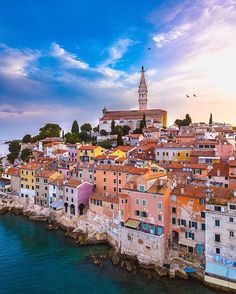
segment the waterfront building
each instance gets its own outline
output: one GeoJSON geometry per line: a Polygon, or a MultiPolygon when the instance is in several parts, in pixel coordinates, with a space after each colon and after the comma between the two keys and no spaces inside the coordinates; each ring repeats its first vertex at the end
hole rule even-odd
{"type": "Polygon", "coordinates": [[[77,164],[76,162],[62,161],[60,161],[58,165],[58,172],[64,175],[64,178],[67,180],[69,180],[73,172],[76,170],[77,164]]]}
{"type": "Polygon", "coordinates": [[[50,179],[49,183],[48,184],[48,197],[49,195],[48,201],[50,209],[56,210],[63,209],[63,205],[64,189],[64,185],[65,181],[64,178],[57,178],[55,179],[50,179]]]}
{"type": "Polygon", "coordinates": [[[135,176],[138,175],[144,174],[150,170],[147,168],[138,168],[133,166],[123,165],[125,166],[117,165],[97,165],[95,171],[94,176],[94,180],[95,192],[96,192],[103,195],[118,196],[120,192],[121,194],[122,189],[129,180],[135,176]]]}
{"type": "Polygon", "coordinates": [[[85,182],[75,179],[70,179],[64,183],[64,210],[67,215],[72,216],[76,216],[83,215],[84,213],[85,208],[88,207],[89,202],[89,198],[92,193],[93,189],[93,185],[91,183],[85,182]]]}
{"type": "Polygon", "coordinates": [[[94,173],[95,165],[87,163],[78,163],[76,169],[72,172],[71,177],[71,179],[79,179],[77,180],[88,182],[93,184],[94,182],[94,173]]]}
{"type": "Polygon", "coordinates": [[[219,194],[214,193],[216,192],[210,190],[207,198],[206,209],[206,260],[205,281],[212,284],[236,290],[236,191],[225,189],[219,194]]]}
{"type": "Polygon", "coordinates": [[[19,194],[21,186],[20,174],[20,170],[19,168],[9,167],[6,171],[6,173],[8,176],[10,180],[11,184],[11,192],[14,194],[19,196],[19,194]]]}
{"type": "Polygon", "coordinates": [[[36,182],[35,189],[35,204],[36,204],[42,207],[49,207],[49,188],[48,183],[49,185],[50,180],[62,179],[64,178],[63,174],[61,174],[58,172],[46,170],[42,170],[37,172],[36,171],[35,178],[36,176],[35,184],[36,182]]]}
{"type": "Polygon", "coordinates": [[[20,183],[21,183],[20,196],[26,198],[34,199],[35,195],[35,191],[36,179],[35,174],[36,176],[36,172],[38,172],[42,166],[38,163],[32,163],[29,163],[20,167],[20,178],[21,176],[20,183]]]}
{"type": "Polygon", "coordinates": [[[135,130],[135,129],[140,127],[140,122],[145,114],[147,127],[153,126],[154,127],[158,127],[163,126],[167,127],[167,112],[163,110],[159,109],[148,109],[147,103],[148,101],[147,97],[148,91],[145,79],[144,69],[142,66],[141,76],[138,93],[138,97],[139,109],[137,110],[132,110],[108,111],[105,107],[103,110],[103,116],[99,120],[99,126],[100,130],[106,130],[109,134],[111,131],[111,124],[114,119],[116,125],[122,126],[127,125],[131,128],[131,131],[135,130]]]}

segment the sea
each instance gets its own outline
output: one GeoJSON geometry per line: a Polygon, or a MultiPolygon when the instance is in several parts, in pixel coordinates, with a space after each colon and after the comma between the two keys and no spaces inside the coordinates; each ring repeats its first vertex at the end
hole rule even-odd
{"type": "Polygon", "coordinates": [[[70,239],[64,236],[63,231],[48,231],[46,228],[46,223],[33,222],[22,216],[0,215],[0,294],[14,293],[21,294],[38,293],[42,294],[47,293],[53,294],[66,293],[85,293],[93,294],[97,293],[126,294],[138,293],[142,294],[163,293],[203,294],[220,293],[206,287],[200,283],[190,280],[184,280],[161,278],[158,280],[150,280],[139,274],[129,273],[125,270],[111,264],[110,260],[106,260],[104,264],[100,266],[93,264],[90,258],[90,254],[107,253],[109,248],[105,245],[93,246],[81,246],[77,245],[70,239]]]}

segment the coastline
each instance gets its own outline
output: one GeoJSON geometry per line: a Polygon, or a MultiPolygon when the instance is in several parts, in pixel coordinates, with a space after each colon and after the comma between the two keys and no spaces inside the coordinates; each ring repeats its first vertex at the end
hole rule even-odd
{"type": "Polygon", "coordinates": [[[197,273],[192,274],[188,274],[184,271],[180,269],[173,270],[165,267],[161,267],[154,264],[142,263],[134,256],[123,254],[122,255],[118,249],[117,242],[110,235],[105,232],[93,232],[86,222],[85,215],[81,217],[81,219],[79,223],[65,216],[62,211],[52,211],[47,208],[42,208],[32,203],[28,203],[25,201],[21,201],[18,197],[11,201],[6,201],[1,203],[0,208],[0,215],[5,214],[12,214],[17,216],[21,215],[33,221],[43,222],[47,225],[46,229],[50,231],[57,230],[63,230],[65,237],[71,238],[75,243],[81,246],[87,246],[92,245],[105,244],[110,246],[109,253],[104,255],[94,254],[90,256],[91,262],[98,266],[102,266],[105,259],[109,258],[114,266],[118,266],[130,273],[138,271],[148,279],[156,279],[158,280],[163,277],[171,279],[178,278],[187,280],[188,279],[193,279],[198,281],[210,288],[217,290],[234,293],[227,288],[215,286],[207,283],[204,280],[204,276],[197,273]]]}

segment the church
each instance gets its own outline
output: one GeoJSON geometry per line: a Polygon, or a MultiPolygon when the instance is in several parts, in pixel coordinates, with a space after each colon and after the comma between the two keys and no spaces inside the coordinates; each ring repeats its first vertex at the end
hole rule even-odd
{"type": "Polygon", "coordinates": [[[127,125],[131,128],[131,132],[140,126],[140,122],[143,118],[144,113],[146,117],[146,123],[147,127],[167,127],[167,112],[163,110],[159,109],[148,109],[148,95],[147,97],[148,91],[145,78],[145,72],[143,66],[141,70],[141,75],[138,93],[139,99],[138,97],[139,109],[137,110],[132,110],[108,111],[105,107],[103,110],[103,116],[99,120],[99,126],[100,130],[105,130],[110,133],[111,129],[111,123],[113,119],[116,125],[122,126],[127,125]]]}

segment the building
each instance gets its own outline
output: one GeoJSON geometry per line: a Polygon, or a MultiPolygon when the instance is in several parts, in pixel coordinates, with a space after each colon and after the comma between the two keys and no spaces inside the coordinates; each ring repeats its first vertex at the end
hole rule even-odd
{"type": "Polygon", "coordinates": [[[236,291],[236,193],[229,189],[225,189],[219,194],[215,194],[214,191],[208,191],[210,192],[207,199],[206,210],[206,258],[205,281],[208,283],[231,289],[236,291]]]}
{"type": "Polygon", "coordinates": [[[83,145],[79,147],[78,152],[78,160],[79,162],[93,164],[94,162],[94,158],[98,156],[98,155],[102,155],[104,153],[104,149],[102,147],[98,146],[87,145],[83,145]]]}
{"type": "Polygon", "coordinates": [[[49,207],[54,210],[64,209],[63,208],[64,189],[64,182],[65,182],[63,178],[58,178],[56,179],[50,179],[49,183],[48,184],[48,199],[49,207]]]}
{"type": "Polygon", "coordinates": [[[20,184],[20,172],[19,168],[18,168],[11,167],[6,170],[6,174],[9,176],[11,184],[11,192],[14,194],[19,196],[20,188],[21,187],[20,184]]]}
{"type": "Polygon", "coordinates": [[[20,194],[21,197],[34,199],[35,195],[36,176],[36,172],[37,172],[40,170],[41,166],[40,164],[31,162],[33,163],[29,163],[20,167],[20,181],[21,185],[20,194]]]}
{"type": "Polygon", "coordinates": [[[138,92],[138,96],[139,110],[128,110],[112,111],[108,111],[105,107],[103,110],[103,116],[99,120],[99,126],[100,130],[106,130],[109,134],[111,131],[111,124],[114,119],[116,125],[122,126],[127,125],[131,128],[131,132],[140,126],[140,122],[145,114],[147,127],[154,127],[167,126],[167,112],[163,110],[159,109],[148,109],[147,103],[148,101],[147,97],[148,91],[145,78],[143,66],[141,72],[141,77],[138,92]]]}
{"type": "Polygon", "coordinates": [[[93,189],[93,185],[91,183],[85,182],[75,179],[69,179],[68,181],[64,183],[64,210],[67,215],[72,216],[76,216],[81,215],[84,213],[84,209],[88,206],[89,202],[89,198],[92,193],[93,189]]]}

